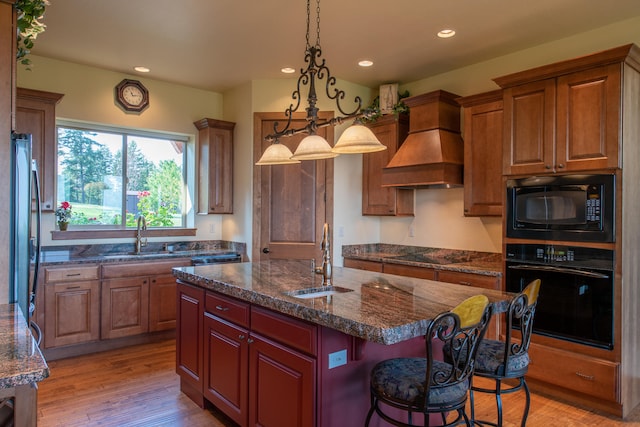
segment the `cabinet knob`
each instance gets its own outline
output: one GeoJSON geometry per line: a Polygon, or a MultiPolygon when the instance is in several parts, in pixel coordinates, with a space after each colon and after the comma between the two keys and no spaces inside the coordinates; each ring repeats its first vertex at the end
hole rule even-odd
{"type": "Polygon", "coordinates": [[[238,339],[241,340],[245,339],[245,335],[242,335],[242,334],[238,336],[238,339]]]}
{"type": "Polygon", "coordinates": [[[266,247],[262,249],[262,251],[265,255],[266,254],[270,253],[270,249],[267,247],[266,247]]]}
{"type": "Polygon", "coordinates": [[[549,164],[545,165],[546,170],[547,169],[551,169],[551,165],[547,165],[549,164]]]}
{"type": "Polygon", "coordinates": [[[560,169],[563,169],[564,168],[564,164],[561,163],[560,165],[559,163],[557,167],[560,169]]]}
{"type": "Polygon", "coordinates": [[[249,344],[250,344],[254,342],[254,340],[250,338],[247,340],[248,345],[249,344]]]}

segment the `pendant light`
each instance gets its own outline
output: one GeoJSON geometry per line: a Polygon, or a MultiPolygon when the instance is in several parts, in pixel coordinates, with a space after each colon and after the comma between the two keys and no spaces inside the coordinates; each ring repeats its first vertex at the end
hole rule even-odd
{"type": "Polygon", "coordinates": [[[321,58],[320,35],[320,0],[316,0],[316,39],[314,44],[310,44],[310,34],[311,0],[307,0],[307,15],[305,61],[307,65],[306,69],[301,69],[301,74],[298,79],[297,88],[292,95],[294,102],[285,110],[286,122],[283,128],[279,128],[279,122],[274,123],[272,134],[266,136],[265,140],[271,143],[256,165],[288,164],[302,160],[312,160],[333,158],[342,153],[366,153],[385,150],[386,146],[380,143],[373,133],[360,122],[360,118],[369,118],[376,114],[375,109],[362,109],[362,99],[357,95],[354,100],[356,106],[353,111],[345,111],[340,102],[345,96],[345,92],[335,87],[336,79],[325,64],[325,60],[321,58]],[[335,101],[337,110],[343,115],[338,117],[323,121],[319,120],[318,114],[316,88],[316,79],[325,81],[326,93],[329,98],[335,101]],[[318,129],[328,126],[335,126],[351,119],[356,119],[354,125],[344,131],[341,137],[333,148],[326,140],[317,134],[318,129]],[[297,111],[301,103],[300,87],[308,86],[306,126],[299,128],[292,128],[292,121],[293,113],[297,111]],[[279,138],[293,136],[301,133],[308,133],[307,137],[302,140],[294,153],[287,158],[289,149],[279,144],[279,138]]]}

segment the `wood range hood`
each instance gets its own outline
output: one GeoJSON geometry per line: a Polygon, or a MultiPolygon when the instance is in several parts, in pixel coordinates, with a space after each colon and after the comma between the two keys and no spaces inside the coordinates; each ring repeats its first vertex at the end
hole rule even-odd
{"type": "Polygon", "coordinates": [[[382,187],[419,188],[450,188],[463,186],[463,142],[460,132],[460,106],[455,100],[460,96],[440,90],[403,99],[410,110],[409,125],[409,134],[394,156],[382,172],[382,187]]]}

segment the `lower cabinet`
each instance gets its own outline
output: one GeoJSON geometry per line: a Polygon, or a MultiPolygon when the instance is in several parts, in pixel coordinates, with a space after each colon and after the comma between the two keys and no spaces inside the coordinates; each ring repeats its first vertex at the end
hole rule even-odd
{"type": "Polygon", "coordinates": [[[317,327],[210,291],[179,283],[177,363],[177,371],[181,378],[181,390],[203,407],[204,403],[200,397],[190,395],[193,387],[201,387],[202,396],[214,405],[240,426],[310,427],[315,425],[317,327]],[[200,339],[196,336],[198,315],[201,320],[203,335],[200,339]],[[203,357],[203,368],[199,367],[199,350],[203,357]],[[202,342],[202,351],[195,342],[202,342]]]}
{"type": "Polygon", "coordinates": [[[98,265],[88,265],[84,266],[48,267],[44,269],[44,295],[45,299],[44,322],[44,348],[48,348],[97,341],[100,337],[100,286],[98,265]]]}
{"type": "Polygon", "coordinates": [[[171,274],[164,274],[150,277],[149,294],[149,331],[153,332],[172,329],[176,328],[176,278],[171,274]]]}
{"type": "Polygon", "coordinates": [[[101,339],[109,339],[140,334],[148,332],[149,319],[148,315],[149,303],[149,279],[145,277],[137,277],[135,278],[127,278],[103,280],[102,289],[101,339]]]}

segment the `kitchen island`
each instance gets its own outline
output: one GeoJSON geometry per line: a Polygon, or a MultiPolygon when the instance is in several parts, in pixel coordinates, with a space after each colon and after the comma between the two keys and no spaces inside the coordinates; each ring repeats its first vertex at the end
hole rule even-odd
{"type": "Polygon", "coordinates": [[[13,425],[20,426],[35,426],[37,419],[37,383],[43,380],[49,376],[49,369],[32,335],[25,319],[17,304],[1,304],[0,309],[0,403],[0,418],[4,420],[6,416],[13,417],[13,425]],[[8,399],[12,399],[13,414],[10,414],[12,408],[4,403],[8,399]]]}
{"type": "MultiPolygon", "coordinates": [[[[511,295],[498,291],[339,267],[333,269],[332,294],[304,299],[312,291],[322,291],[322,277],[313,273],[310,261],[267,261],[263,262],[177,268],[172,271],[178,280],[177,370],[181,378],[181,390],[201,406],[211,402],[240,425],[319,426],[363,425],[369,405],[369,371],[378,361],[396,356],[419,356],[424,354],[424,336],[429,320],[439,313],[449,310],[468,297],[478,294],[485,294],[500,312],[504,310],[511,295]]],[[[382,424],[374,417],[373,426],[382,424]]]]}

